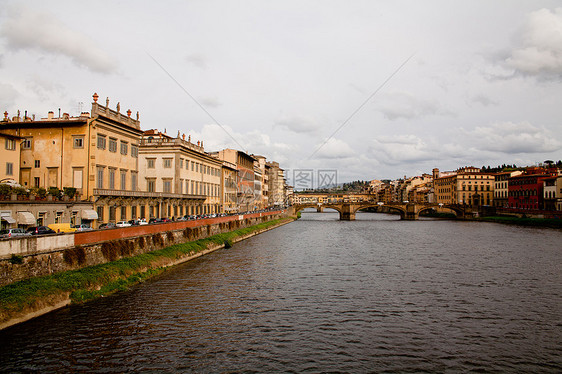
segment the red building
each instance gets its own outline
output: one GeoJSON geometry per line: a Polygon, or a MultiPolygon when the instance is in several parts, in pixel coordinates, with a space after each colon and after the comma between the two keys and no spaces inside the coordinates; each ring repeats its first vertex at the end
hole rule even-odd
{"type": "Polygon", "coordinates": [[[508,206],[512,208],[536,210],[540,210],[544,209],[544,200],[543,193],[544,185],[543,180],[550,177],[550,174],[526,174],[509,178],[508,183],[508,206]]]}

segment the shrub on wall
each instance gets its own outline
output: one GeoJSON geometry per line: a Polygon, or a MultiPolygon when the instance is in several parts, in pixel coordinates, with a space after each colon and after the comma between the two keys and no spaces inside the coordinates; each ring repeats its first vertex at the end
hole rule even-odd
{"type": "Polygon", "coordinates": [[[84,265],[86,262],[86,255],[85,250],[84,248],[80,246],[75,246],[77,247],[69,248],[65,249],[63,253],[63,258],[64,262],[70,265],[73,265],[77,263],[79,265],[84,265]]]}
{"type": "Polygon", "coordinates": [[[174,240],[174,236],[172,232],[167,230],[166,235],[168,242],[173,242],[174,240]]]}

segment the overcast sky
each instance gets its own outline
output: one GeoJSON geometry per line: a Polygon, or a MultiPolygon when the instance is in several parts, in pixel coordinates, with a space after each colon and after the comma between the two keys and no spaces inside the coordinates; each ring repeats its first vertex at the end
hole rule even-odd
{"type": "Polygon", "coordinates": [[[437,167],[445,171],[468,165],[529,164],[562,158],[562,9],[561,1],[450,1],[354,1],[94,1],[0,1],[0,110],[16,116],[17,110],[45,118],[48,111],[76,113],[90,111],[93,93],[98,92],[102,105],[109,96],[111,109],[120,101],[121,111],[139,111],[142,129],[158,129],[176,137],[178,131],[203,142],[208,152],[228,147],[266,156],[288,170],[289,182],[296,169],[337,170],[339,181],[378,179],[418,175],[437,167]]]}

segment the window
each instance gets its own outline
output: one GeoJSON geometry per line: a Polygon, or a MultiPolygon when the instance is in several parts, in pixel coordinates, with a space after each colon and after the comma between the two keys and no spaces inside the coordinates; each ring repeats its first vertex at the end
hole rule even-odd
{"type": "Polygon", "coordinates": [[[34,163],[35,168],[40,168],[40,160],[35,160],[34,163]]]}
{"type": "Polygon", "coordinates": [[[186,160],[185,165],[186,170],[189,170],[189,160],[186,160]]]}
{"type": "Polygon", "coordinates": [[[63,212],[59,212],[61,211],[57,212],[56,211],[55,218],[55,224],[62,223],[63,212]]]}
{"type": "Polygon", "coordinates": [[[183,168],[183,163],[184,159],[182,158],[180,158],[180,168],[183,168]]]}
{"type": "Polygon", "coordinates": [[[117,152],[117,139],[113,138],[109,138],[109,151],[112,152],[117,152]]]}
{"type": "Polygon", "coordinates": [[[131,145],[131,156],[135,158],[138,158],[138,146],[136,145],[131,145]]]}
{"type": "Polygon", "coordinates": [[[126,190],[126,171],[122,170],[120,173],[120,189],[122,190],[126,190]]]}
{"type": "Polygon", "coordinates": [[[171,181],[169,180],[164,180],[163,183],[163,192],[167,193],[171,193],[171,181]]]}
{"type": "Polygon", "coordinates": [[[173,159],[164,159],[163,162],[164,168],[171,168],[172,160],[173,159]]]}
{"type": "Polygon", "coordinates": [[[109,220],[111,221],[115,221],[116,217],[116,207],[114,206],[110,206],[109,209],[109,220]]]}
{"type": "Polygon", "coordinates": [[[31,138],[25,138],[22,143],[21,148],[24,149],[31,149],[32,147],[32,140],[33,138],[29,137],[31,138]]]}
{"type": "Polygon", "coordinates": [[[40,212],[38,213],[37,224],[39,226],[41,226],[45,224],[45,218],[46,212],[40,212]]]}
{"type": "Polygon", "coordinates": [[[132,219],[136,219],[137,217],[137,206],[131,206],[131,217],[132,219]]]}
{"type": "Polygon", "coordinates": [[[5,148],[8,150],[15,150],[16,148],[16,143],[14,139],[6,138],[5,144],[5,148]]]}
{"type": "Polygon", "coordinates": [[[103,206],[98,206],[96,209],[98,216],[98,221],[102,222],[104,219],[104,210],[103,206]]]}
{"type": "Polygon", "coordinates": [[[147,180],[147,188],[148,192],[155,192],[155,180],[153,179],[149,179],[151,180],[147,180]]]}
{"type": "Polygon", "coordinates": [[[73,136],[73,148],[79,149],[84,148],[84,136],[82,135],[78,136],[73,136]]]}
{"type": "Polygon", "coordinates": [[[35,187],[39,188],[40,186],[40,177],[34,177],[34,187],[35,187]]]}
{"type": "Polygon", "coordinates": [[[135,172],[131,172],[131,189],[132,191],[136,191],[138,188],[138,174],[135,172]]]}
{"type": "Polygon", "coordinates": [[[110,168],[109,171],[109,189],[115,189],[115,169],[110,168]]]}
{"type": "Polygon", "coordinates": [[[6,175],[13,175],[13,163],[7,162],[6,165],[6,175]]]}
{"type": "Polygon", "coordinates": [[[103,177],[104,179],[104,167],[99,166],[98,165],[96,175],[97,173],[97,181],[96,186],[98,189],[102,189],[104,184],[103,177]]]}
{"type": "Polygon", "coordinates": [[[127,155],[128,153],[128,143],[123,141],[121,141],[120,146],[120,153],[123,155],[127,155]]]}
{"type": "Polygon", "coordinates": [[[127,216],[126,215],[126,206],[122,206],[121,209],[121,220],[126,220],[127,216]]]}
{"type": "Polygon", "coordinates": [[[97,142],[97,148],[100,149],[106,149],[106,136],[104,135],[99,135],[98,133],[97,142]]]}
{"type": "Polygon", "coordinates": [[[147,168],[152,169],[156,168],[155,167],[155,159],[147,159],[147,168]]]}

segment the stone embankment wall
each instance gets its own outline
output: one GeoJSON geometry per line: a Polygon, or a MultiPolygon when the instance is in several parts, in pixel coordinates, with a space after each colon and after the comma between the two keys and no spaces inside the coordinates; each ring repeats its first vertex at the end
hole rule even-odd
{"type": "Polygon", "coordinates": [[[47,275],[63,271],[74,270],[160,249],[171,245],[204,238],[287,216],[286,210],[268,212],[177,222],[138,226],[105,230],[99,230],[47,236],[16,238],[0,241],[0,287],[27,278],[47,275]]]}

